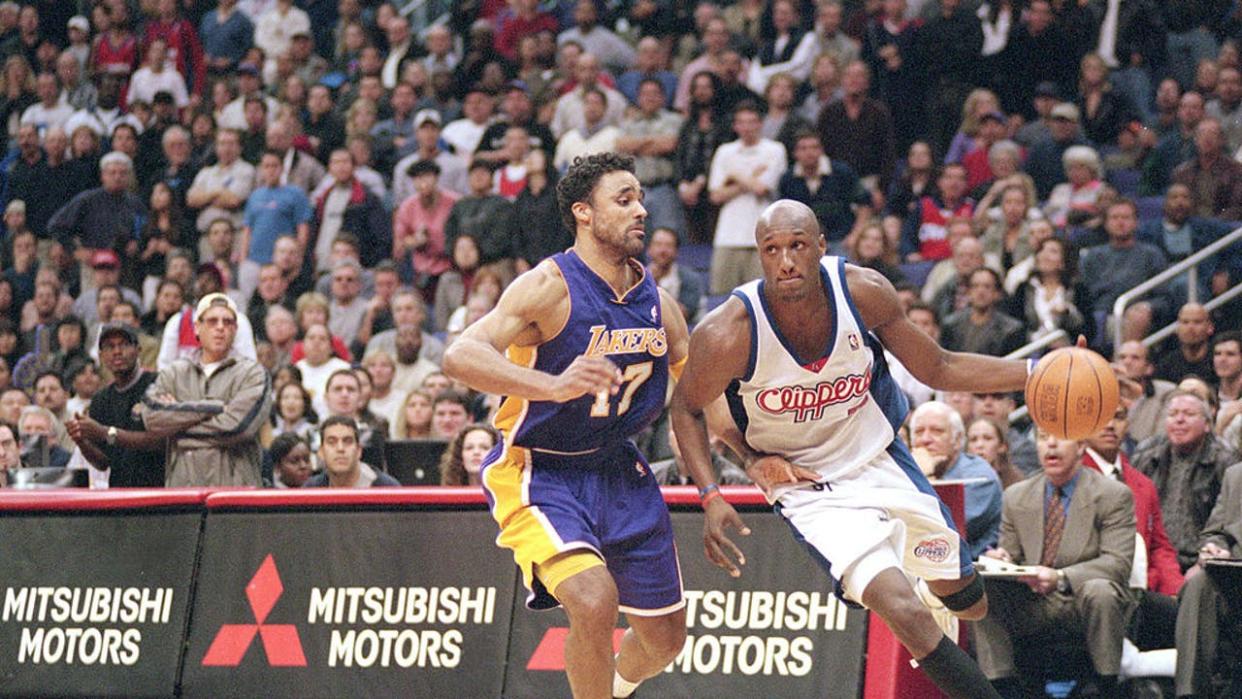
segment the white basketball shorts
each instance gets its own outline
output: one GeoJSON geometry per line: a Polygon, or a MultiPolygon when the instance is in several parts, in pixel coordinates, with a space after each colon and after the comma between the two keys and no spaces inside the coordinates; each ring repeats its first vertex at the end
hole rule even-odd
{"type": "Polygon", "coordinates": [[[898,568],[909,574],[929,580],[958,579],[973,573],[973,564],[953,522],[952,517],[904,445],[896,441],[889,449],[858,469],[832,481],[814,484],[784,493],[775,505],[775,511],[787,521],[797,539],[803,542],[836,583],[838,595],[861,605],[863,591],[878,574],[888,568],[898,568]]]}

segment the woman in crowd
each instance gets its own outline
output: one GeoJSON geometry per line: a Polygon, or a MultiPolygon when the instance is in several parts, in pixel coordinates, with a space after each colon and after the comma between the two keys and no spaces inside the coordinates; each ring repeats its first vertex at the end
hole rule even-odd
{"type": "Polygon", "coordinates": [[[993,467],[1001,481],[1002,488],[1007,488],[1011,485],[1024,479],[1024,475],[1009,461],[1009,447],[1007,439],[1007,431],[993,419],[984,417],[974,417],[967,426],[967,448],[969,453],[985,460],[993,467]]]}
{"type": "Polygon", "coordinates": [[[1034,255],[1034,269],[1029,279],[1021,285],[1010,299],[1012,315],[1024,321],[1029,336],[1033,340],[1060,329],[1066,332],[1070,343],[1081,333],[1090,330],[1076,304],[1084,300],[1082,289],[1074,283],[1077,267],[1076,256],[1069,244],[1059,238],[1052,237],[1041,241],[1034,255]]]}
{"type": "MultiPolygon", "coordinates": [[[[300,295],[295,304],[295,319],[300,337],[304,336],[307,330],[315,325],[328,325],[330,316],[330,303],[325,295],[312,291],[300,295]]],[[[343,360],[352,362],[352,356],[345,341],[334,334],[330,336],[333,354],[343,360]]],[[[294,346],[291,352],[291,361],[295,364],[304,357],[303,343],[300,339],[294,346]]]]}
{"type": "Polygon", "coordinates": [[[6,143],[17,135],[19,121],[23,112],[37,101],[34,77],[29,64],[21,54],[9,56],[4,62],[3,71],[0,75],[0,123],[3,127],[0,139],[6,143]]]}
{"type": "Polygon", "coordinates": [[[1114,144],[1120,131],[1131,121],[1139,118],[1134,108],[1125,97],[1112,88],[1109,78],[1109,69],[1103,58],[1095,53],[1088,53],[1081,59],[1077,106],[1081,115],[1082,132],[1088,141],[1100,147],[1114,144]]]}
{"type": "Polygon", "coordinates": [[[75,363],[92,361],[85,347],[87,332],[86,324],[79,318],[73,315],[68,315],[59,321],[56,330],[56,348],[52,361],[52,368],[63,375],[66,370],[75,363]]]}
{"type": "Polygon", "coordinates": [[[857,265],[874,269],[882,274],[894,285],[906,283],[906,278],[898,266],[898,253],[885,234],[882,224],[877,220],[872,220],[863,227],[850,246],[850,261],[857,265]]]}
{"type": "Polygon", "coordinates": [[[707,186],[708,170],[717,147],[733,138],[728,116],[722,113],[716,97],[720,87],[719,78],[708,70],[696,73],[691,82],[689,113],[681,128],[675,153],[679,195],[684,207],[689,229],[687,233],[690,240],[696,242],[710,241],[714,233],[718,208],[709,201],[707,186]]]}
{"type": "Polygon", "coordinates": [[[183,214],[170,187],[161,180],[152,187],[149,203],[149,212],[139,245],[139,254],[132,281],[138,283],[130,285],[145,289],[149,285],[158,285],[166,266],[166,255],[174,248],[183,246],[190,241],[192,223],[183,214]]]}
{"type": "Polygon", "coordinates": [[[951,142],[944,158],[944,164],[960,163],[965,155],[975,149],[977,145],[975,137],[977,133],[983,116],[992,112],[1000,111],[1001,107],[999,100],[993,92],[984,88],[977,88],[970,92],[963,105],[962,112],[962,121],[958,131],[951,142]]]}
{"type": "Polygon", "coordinates": [[[166,322],[180,311],[185,302],[185,296],[184,287],[178,282],[172,279],[164,278],[158,284],[151,310],[143,314],[140,321],[142,331],[147,334],[158,337],[162,334],[166,322]]]}
{"type": "Polygon", "coordinates": [[[500,440],[500,434],[490,425],[475,423],[465,427],[455,436],[442,456],[440,468],[441,474],[441,485],[454,486],[480,485],[480,467],[485,457],[500,440]]]}
{"type": "Polygon", "coordinates": [[[1012,184],[1004,188],[1000,196],[1001,217],[995,221],[990,221],[981,238],[985,255],[994,256],[1001,261],[1002,268],[1007,270],[1031,255],[1033,251],[1030,242],[1028,213],[1031,201],[1026,188],[1019,184],[1012,184]]]}
{"type": "Polygon", "coordinates": [[[894,178],[888,189],[885,210],[886,216],[894,216],[903,220],[918,209],[921,197],[934,191],[935,165],[930,145],[923,141],[916,141],[910,146],[903,170],[899,177],[894,178]]]}
{"type": "Polygon", "coordinates": [[[271,415],[272,429],[271,433],[274,438],[286,434],[292,434],[309,445],[317,444],[317,430],[318,416],[312,405],[311,396],[300,382],[289,382],[284,384],[276,393],[276,398],[271,415]]]}
{"type": "Polygon", "coordinates": [[[1058,228],[1081,225],[1100,214],[1099,199],[1103,187],[1101,162],[1097,151],[1089,146],[1076,145],[1068,148],[1062,156],[1062,160],[1068,181],[1054,186],[1044,207],[1044,215],[1058,228]]]}
{"type": "Polygon", "coordinates": [[[431,432],[433,409],[431,394],[421,388],[417,388],[410,391],[406,396],[391,428],[390,435],[393,440],[428,439],[433,437],[431,432]]]}
{"type": "Polygon", "coordinates": [[[402,399],[406,397],[392,388],[396,370],[396,362],[387,350],[379,349],[367,353],[362,362],[362,368],[366,370],[371,380],[371,393],[367,402],[368,410],[375,415],[386,420],[389,426],[389,434],[392,434],[392,428],[402,407],[402,399]]]}
{"type": "Polygon", "coordinates": [[[272,467],[272,485],[276,488],[300,488],[309,478],[312,472],[311,461],[311,451],[306,441],[293,433],[283,433],[275,438],[268,449],[268,454],[272,467]]]}
{"type": "MultiPolygon", "coordinates": [[[[474,287],[476,278],[486,271],[479,268],[480,251],[474,236],[469,234],[460,234],[454,241],[452,253],[452,267],[443,273],[436,288],[432,311],[432,321],[436,330],[444,330],[447,326],[449,319],[457,308],[463,305],[474,287]]],[[[488,273],[495,274],[490,269],[488,273]]]]}

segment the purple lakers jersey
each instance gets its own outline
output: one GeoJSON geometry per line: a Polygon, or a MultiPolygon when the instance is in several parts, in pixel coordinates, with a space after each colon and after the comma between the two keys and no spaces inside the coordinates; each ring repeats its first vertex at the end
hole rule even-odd
{"type": "Polygon", "coordinates": [[[622,440],[646,428],[664,407],[668,381],[667,342],[657,284],[635,260],[630,263],[643,274],[640,281],[620,296],[571,249],[550,258],[559,268],[569,291],[570,315],[560,332],[535,347],[510,346],[506,356],[515,363],[558,376],[580,355],[606,357],[620,369],[624,380],[616,394],[587,395],[564,403],[532,401],[510,396],[504,399],[493,422],[510,445],[559,452],[582,452],[622,440]]]}

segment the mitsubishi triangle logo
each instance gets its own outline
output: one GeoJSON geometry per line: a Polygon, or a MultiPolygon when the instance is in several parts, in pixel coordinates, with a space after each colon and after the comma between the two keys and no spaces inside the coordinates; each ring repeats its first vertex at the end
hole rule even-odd
{"type": "Polygon", "coordinates": [[[239,665],[252,643],[256,634],[260,637],[269,666],[280,667],[305,667],[307,663],[296,627],[291,624],[265,624],[268,615],[284,591],[273,556],[269,553],[244,589],[254,617],[254,624],[222,624],[201,663],[204,666],[235,667],[239,665]]]}

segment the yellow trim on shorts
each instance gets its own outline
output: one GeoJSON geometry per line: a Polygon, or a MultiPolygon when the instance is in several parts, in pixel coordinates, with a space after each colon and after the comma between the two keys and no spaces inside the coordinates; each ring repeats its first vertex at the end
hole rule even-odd
{"type": "Polygon", "coordinates": [[[674,363],[670,361],[669,370],[670,375],[675,381],[679,381],[688,359],[688,355],[674,363]]]}
{"type": "Polygon", "coordinates": [[[593,551],[589,549],[575,549],[567,552],[558,554],[546,562],[534,565],[534,573],[543,584],[550,594],[556,597],[556,591],[562,583],[575,575],[595,567],[604,566],[604,561],[593,551]]]}
{"type": "Polygon", "coordinates": [[[563,541],[538,507],[529,504],[530,450],[511,446],[485,472],[483,484],[493,498],[492,515],[501,528],[496,543],[500,546],[511,550],[528,589],[533,589],[534,566],[545,563],[566,549],[563,541]]]}

